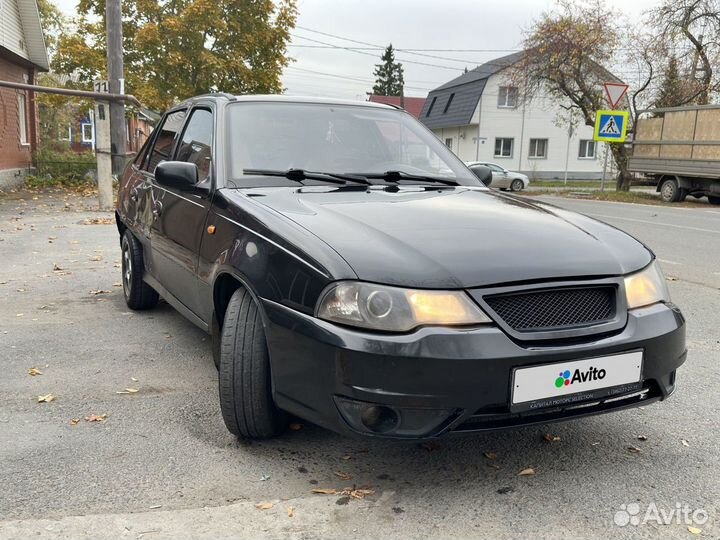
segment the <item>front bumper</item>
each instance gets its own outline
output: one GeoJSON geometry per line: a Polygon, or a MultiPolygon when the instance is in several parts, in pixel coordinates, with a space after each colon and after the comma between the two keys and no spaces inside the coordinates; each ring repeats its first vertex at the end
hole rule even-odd
{"type": "Polygon", "coordinates": [[[686,359],[684,318],[677,308],[660,304],[630,311],[624,328],[610,336],[589,338],[582,342],[530,346],[515,341],[496,326],[465,329],[426,327],[405,335],[384,335],[347,328],[323,321],[263,299],[275,401],[279,407],[302,418],[337,432],[397,438],[432,438],[451,433],[480,431],[556,421],[631,407],[666,398],[674,391],[676,370],[686,359]],[[641,383],[620,390],[615,395],[595,399],[589,394],[580,402],[520,412],[510,411],[513,368],[603,356],[640,349],[644,351],[641,383]],[[389,412],[390,418],[383,417],[374,430],[367,427],[367,419],[389,412]]]}

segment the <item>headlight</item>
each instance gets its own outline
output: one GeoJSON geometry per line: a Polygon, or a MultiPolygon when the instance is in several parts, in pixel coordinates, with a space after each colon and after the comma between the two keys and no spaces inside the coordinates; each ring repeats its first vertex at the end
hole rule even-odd
{"type": "Polygon", "coordinates": [[[422,325],[468,325],[490,323],[490,319],[464,292],[452,291],[435,291],[406,289],[358,282],[338,282],[330,286],[321,297],[316,310],[316,316],[325,320],[360,327],[393,332],[405,332],[422,325]]]}
{"type": "Polygon", "coordinates": [[[656,261],[653,261],[651,264],[641,271],[625,277],[625,290],[628,309],[636,308],[660,302],[669,302],[670,298],[665,279],[656,261]]]}

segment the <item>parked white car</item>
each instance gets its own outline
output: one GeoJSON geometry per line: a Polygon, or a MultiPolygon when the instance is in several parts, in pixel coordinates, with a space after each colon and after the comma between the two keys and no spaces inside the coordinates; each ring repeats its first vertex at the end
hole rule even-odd
{"type": "Polygon", "coordinates": [[[488,167],[492,172],[493,177],[490,187],[502,189],[509,189],[513,191],[520,191],[527,188],[530,182],[527,175],[517,172],[508,170],[495,163],[490,162],[470,161],[465,164],[473,171],[473,167],[482,166],[488,167]]]}

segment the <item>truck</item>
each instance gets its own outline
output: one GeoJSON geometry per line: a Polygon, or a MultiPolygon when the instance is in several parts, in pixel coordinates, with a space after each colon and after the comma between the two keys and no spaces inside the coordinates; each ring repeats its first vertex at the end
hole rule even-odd
{"type": "Polygon", "coordinates": [[[650,109],[641,113],[636,123],[632,146],[632,155],[628,163],[629,172],[639,173],[656,182],[656,188],[664,202],[679,202],[690,196],[697,198],[707,196],[709,204],[720,205],[720,105],[695,105],[679,107],[650,109]]]}

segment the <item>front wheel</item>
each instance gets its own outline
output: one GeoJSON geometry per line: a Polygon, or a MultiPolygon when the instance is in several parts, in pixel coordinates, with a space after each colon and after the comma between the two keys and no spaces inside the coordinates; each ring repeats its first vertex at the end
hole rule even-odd
{"type": "Polygon", "coordinates": [[[661,183],[660,188],[660,194],[663,201],[668,203],[677,202],[681,199],[682,194],[679,186],[677,180],[673,179],[666,179],[661,183]]]}
{"type": "Polygon", "coordinates": [[[143,281],[144,263],[142,248],[139,242],[129,231],[125,231],[121,242],[122,260],[121,268],[122,270],[122,283],[125,300],[128,307],[134,310],[145,310],[153,308],[158,303],[159,297],[158,293],[151,287],[143,281]]]}
{"type": "Polygon", "coordinates": [[[276,406],[272,397],[271,375],[269,359],[262,319],[258,307],[249,293],[240,287],[233,295],[228,305],[223,323],[220,346],[219,387],[220,402],[223,419],[228,430],[239,438],[256,439],[273,437],[280,432],[284,423],[284,415],[276,406]]]}
{"type": "Polygon", "coordinates": [[[524,188],[524,184],[522,180],[518,179],[514,179],[511,184],[510,189],[515,192],[520,191],[524,188]]]}

